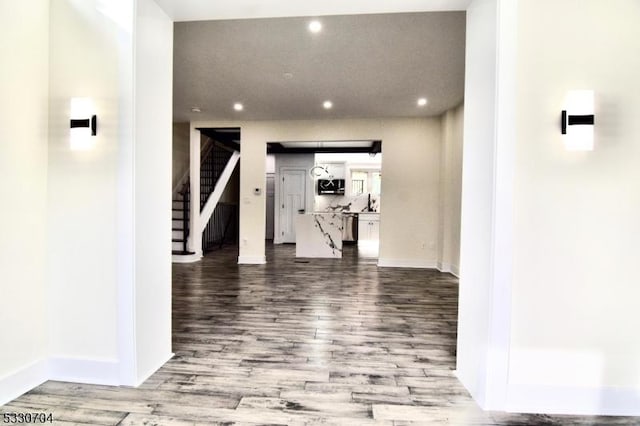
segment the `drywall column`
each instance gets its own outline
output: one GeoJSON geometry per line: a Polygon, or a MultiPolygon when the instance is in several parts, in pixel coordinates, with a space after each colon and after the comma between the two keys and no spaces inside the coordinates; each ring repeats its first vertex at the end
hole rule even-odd
{"type": "Polygon", "coordinates": [[[640,119],[640,26],[640,2],[633,0],[618,0],[613,4],[596,0],[522,0],[518,17],[518,50],[527,54],[518,55],[518,79],[515,226],[516,237],[513,294],[513,323],[509,378],[509,409],[529,411],[640,415],[640,312],[637,305],[640,298],[640,282],[638,241],[640,237],[640,119]],[[590,152],[568,152],[564,148],[558,122],[567,90],[592,88],[595,93],[595,149],[590,152]]]}
{"type": "Polygon", "coordinates": [[[135,35],[135,146],[134,162],[135,178],[134,188],[135,200],[135,298],[136,378],[138,385],[148,377],[171,357],[171,267],[172,117],[173,23],[153,0],[136,0],[135,35]]]}
{"type": "Polygon", "coordinates": [[[0,197],[3,201],[3,207],[0,211],[0,270],[2,274],[0,289],[2,304],[0,311],[0,406],[46,380],[46,365],[43,361],[47,352],[46,286],[45,281],[46,257],[46,199],[47,177],[48,99],[49,0],[36,0],[27,2],[20,0],[2,0],[0,4],[0,56],[2,64],[0,68],[0,177],[0,197]]]}
{"type": "Polygon", "coordinates": [[[118,252],[122,236],[118,212],[120,161],[121,142],[124,133],[132,127],[131,115],[122,116],[132,98],[121,98],[122,90],[132,86],[132,67],[121,64],[121,58],[129,56],[132,51],[132,27],[133,5],[119,2],[120,8],[114,8],[110,2],[96,1],[52,0],[50,4],[50,105],[48,183],[48,266],[50,343],[51,357],[50,362],[52,378],[74,381],[116,384],[120,383],[118,328],[119,291],[118,252]],[[87,97],[92,99],[98,119],[98,133],[90,150],[71,151],[69,141],[69,110],[71,97],[87,97]]]}
{"type": "Polygon", "coordinates": [[[241,127],[241,142],[240,177],[240,218],[239,251],[238,264],[262,264],[266,262],[265,251],[265,236],[266,180],[266,144],[269,140],[265,138],[265,134],[260,125],[241,127]],[[259,193],[254,192],[258,189],[259,193]]]}
{"type": "Polygon", "coordinates": [[[78,382],[137,385],[170,356],[171,102],[172,23],[152,0],[109,2],[98,0],[51,0],[50,103],[48,194],[48,283],[50,287],[50,378],[78,382]],[[72,151],[69,145],[69,101],[76,96],[92,98],[98,118],[98,133],[90,150],[72,151]]]}
{"type": "Polygon", "coordinates": [[[464,107],[461,105],[448,111],[441,117],[442,135],[440,166],[439,236],[438,267],[441,271],[459,275],[460,235],[460,211],[462,183],[462,157],[464,114],[464,107]]]}
{"type": "Polygon", "coordinates": [[[476,401],[485,409],[501,410],[505,408],[507,387],[510,317],[510,299],[512,260],[512,238],[513,156],[515,124],[513,114],[515,98],[516,16],[518,2],[514,0],[475,0],[467,9],[467,30],[462,197],[460,283],[457,364],[457,375],[476,401]]]}

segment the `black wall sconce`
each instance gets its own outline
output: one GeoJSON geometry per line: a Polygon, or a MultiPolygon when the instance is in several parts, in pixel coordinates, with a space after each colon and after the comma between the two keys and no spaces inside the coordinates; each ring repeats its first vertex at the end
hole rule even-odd
{"type": "Polygon", "coordinates": [[[75,128],[91,128],[91,136],[97,136],[97,116],[92,114],[91,118],[83,119],[70,119],[70,128],[74,129],[75,128]]]}
{"type": "Polygon", "coordinates": [[[70,108],[70,146],[72,150],[88,150],[94,147],[97,133],[97,119],[92,100],[88,98],[72,98],[70,108]]]}
{"type": "Polygon", "coordinates": [[[561,132],[564,137],[565,149],[575,151],[593,150],[594,142],[594,125],[595,121],[594,112],[594,92],[591,90],[576,90],[568,92],[566,99],[566,106],[561,115],[561,132]]]}

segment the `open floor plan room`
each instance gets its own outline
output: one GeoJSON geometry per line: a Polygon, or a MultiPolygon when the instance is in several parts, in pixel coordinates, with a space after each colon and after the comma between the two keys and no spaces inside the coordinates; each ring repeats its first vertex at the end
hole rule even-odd
{"type": "Polygon", "coordinates": [[[375,258],[359,256],[357,246],[346,246],[343,259],[295,259],[293,245],[268,245],[266,266],[236,265],[237,247],[226,247],[205,257],[201,263],[173,265],[173,349],[176,356],[137,389],[49,381],[2,408],[1,412],[52,412],[56,424],[145,425],[248,425],[267,424],[290,425],[318,424],[329,425],[612,425],[637,424],[637,419],[621,417],[584,417],[511,414],[481,411],[454,376],[456,342],[458,283],[456,277],[433,270],[377,267],[375,258]]]}

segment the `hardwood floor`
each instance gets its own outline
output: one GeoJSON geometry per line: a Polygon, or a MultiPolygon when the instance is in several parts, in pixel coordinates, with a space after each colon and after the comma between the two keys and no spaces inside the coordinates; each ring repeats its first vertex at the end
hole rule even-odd
{"type": "Polygon", "coordinates": [[[138,389],[48,382],[1,408],[1,412],[51,412],[56,424],[129,425],[254,425],[258,424],[389,425],[619,425],[640,423],[637,418],[518,415],[480,411],[452,373],[455,365],[457,302],[457,280],[451,275],[425,270],[377,268],[375,258],[359,257],[355,246],[346,246],[344,259],[295,260],[293,246],[269,246],[267,266],[237,266],[237,248],[227,248],[211,254],[200,263],[187,265],[173,264],[174,315],[174,357],[138,389]]]}

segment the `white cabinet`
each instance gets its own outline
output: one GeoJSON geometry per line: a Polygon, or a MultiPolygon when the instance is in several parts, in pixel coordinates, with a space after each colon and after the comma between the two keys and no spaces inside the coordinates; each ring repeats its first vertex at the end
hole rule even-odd
{"type": "Polygon", "coordinates": [[[358,221],[358,240],[367,241],[379,241],[379,214],[375,213],[360,213],[358,221]]]}

